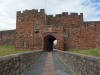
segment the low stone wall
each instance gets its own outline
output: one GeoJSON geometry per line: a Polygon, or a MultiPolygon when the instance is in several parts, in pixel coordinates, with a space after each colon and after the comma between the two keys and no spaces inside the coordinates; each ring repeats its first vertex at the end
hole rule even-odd
{"type": "Polygon", "coordinates": [[[17,54],[15,54],[7,56],[0,57],[0,75],[22,75],[25,70],[27,69],[36,62],[36,61],[40,56],[42,53],[42,51],[38,51],[34,52],[35,51],[32,51],[23,53],[17,54]]]}
{"type": "Polygon", "coordinates": [[[62,60],[70,69],[72,71],[73,75],[100,75],[100,58],[93,57],[89,56],[76,54],[67,52],[59,51],[57,51],[58,55],[62,60]]]}

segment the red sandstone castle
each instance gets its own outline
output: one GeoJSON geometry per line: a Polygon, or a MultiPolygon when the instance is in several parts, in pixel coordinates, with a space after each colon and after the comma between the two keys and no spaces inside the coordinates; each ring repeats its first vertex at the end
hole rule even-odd
{"type": "Polygon", "coordinates": [[[0,34],[0,44],[12,44],[16,46],[16,48],[28,49],[37,50],[48,50],[48,51],[53,49],[53,41],[56,40],[57,40],[57,43],[56,48],[60,50],[64,50],[76,48],[93,48],[100,47],[100,21],[98,21],[84,22],[83,17],[83,13],[79,13],[81,14],[79,16],[78,13],[71,13],[69,16],[67,12],[63,12],[62,14],[57,14],[56,16],[50,15],[46,15],[46,12],[45,14],[44,9],[40,9],[40,12],[37,12],[39,11],[34,9],[32,10],[26,10],[21,13],[21,11],[18,11],[17,13],[16,26],[16,30],[5,31],[1,31],[0,34]]]}

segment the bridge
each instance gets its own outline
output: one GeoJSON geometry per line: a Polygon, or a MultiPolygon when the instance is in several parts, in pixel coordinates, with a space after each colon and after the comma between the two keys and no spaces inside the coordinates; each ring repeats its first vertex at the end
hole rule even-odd
{"type": "Polygon", "coordinates": [[[93,57],[79,54],[77,54],[69,52],[56,50],[52,50],[54,51],[30,51],[22,53],[16,54],[0,57],[0,75],[100,75],[100,58],[93,57]]]}
{"type": "Polygon", "coordinates": [[[33,65],[22,74],[25,75],[73,75],[70,70],[62,61],[57,55],[55,52],[44,52],[35,64],[33,65]]]}

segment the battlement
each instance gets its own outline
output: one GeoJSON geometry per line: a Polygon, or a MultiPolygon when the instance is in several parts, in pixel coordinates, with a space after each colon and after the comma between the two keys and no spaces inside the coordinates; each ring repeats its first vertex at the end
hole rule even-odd
{"type": "MultiPolygon", "coordinates": [[[[44,9],[39,9],[41,10],[35,9],[31,9],[33,10],[24,10],[23,12],[19,11],[17,11],[17,16],[21,16],[23,14],[30,14],[31,13],[36,14],[45,13],[46,14],[44,9]]],[[[72,11],[69,15],[68,12],[62,12],[62,14],[56,14],[55,17],[68,16],[83,16],[83,13],[80,13],[80,15],[77,13],[73,13],[72,11]]],[[[53,17],[53,15],[47,15],[47,17],[53,17]]]]}
{"type": "Polygon", "coordinates": [[[55,18],[56,17],[67,16],[83,16],[83,13],[77,14],[79,13],[72,13],[68,14],[68,12],[62,12],[62,14],[56,14],[55,18]]]}
{"type": "Polygon", "coordinates": [[[71,13],[72,16],[74,16],[78,15],[78,13],[71,13]]]}
{"type": "Polygon", "coordinates": [[[53,17],[53,15],[47,15],[47,17],[53,17]]]}
{"type": "Polygon", "coordinates": [[[62,16],[64,16],[68,15],[68,12],[62,12],[62,16]]]}
{"type": "Polygon", "coordinates": [[[17,11],[17,16],[24,14],[28,14],[33,13],[37,14],[40,13],[44,13],[44,9],[39,9],[41,10],[35,9],[31,9],[33,10],[25,10],[21,12],[22,11],[17,11]],[[39,13],[39,11],[40,11],[40,12],[39,13]]]}
{"type": "Polygon", "coordinates": [[[71,12],[69,16],[83,16],[83,13],[75,13],[71,12]]]}

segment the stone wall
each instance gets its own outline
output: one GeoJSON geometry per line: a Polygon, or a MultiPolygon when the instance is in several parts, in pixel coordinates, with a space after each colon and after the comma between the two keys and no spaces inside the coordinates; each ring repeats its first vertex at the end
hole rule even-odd
{"type": "Polygon", "coordinates": [[[27,69],[36,62],[36,61],[40,56],[42,53],[42,51],[36,51],[38,52],[32,51],[23,53],[17,54],[15,54],[7,56],[0,57],[0,75],[22,75],[25,70],[27,69]]]}
{"type": "Polygon", "coordinates": [[[0,45],[15,45],[15,30],[7,30],[5,31],[0,31],[0,45]]]}
{"type": "Polygon", "coordinates": [[[57,52],[59,56],[66,65],[70,68],[73,73],[73,75],[100,75],[100,58],[93,57],[82,55],[71,53],[67,52],[63,52],[59,51],[57,52]]]}

